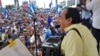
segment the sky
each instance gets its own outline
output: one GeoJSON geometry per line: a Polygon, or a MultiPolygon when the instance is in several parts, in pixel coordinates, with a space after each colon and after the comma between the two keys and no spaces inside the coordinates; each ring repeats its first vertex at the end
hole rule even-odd
{"type": "MultiPolygon", "coordinates": [[[[37,0],[36,1],[37,6],[41,8],[41,7],[45,7],[48,8],[49,6],[49,4],[51,0],[37,0]]],[[[14,0],[2,0],[2,4],[4,8],[5,6],[6,5],[10,5],[14,4],[14,0]]],[[[29,3],[29,0],[19,0],[19,5],[22,5],[22,1],[28,1],[29,3]]],[[[53,2],[53,6],[55,6],[55,0],[52,0],[53,2]]],[[[58,3],[62,1],[64,0],[58,0],[58,3]]],[[[31,0],[31,1],[32,1],[33,0],[31,0]]]]}

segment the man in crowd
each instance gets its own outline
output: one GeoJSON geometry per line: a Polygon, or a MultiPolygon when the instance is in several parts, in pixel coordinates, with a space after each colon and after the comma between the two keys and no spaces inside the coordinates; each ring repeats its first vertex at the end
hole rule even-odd
{"type": "Polygon", "coordinates": [[[97,44],[97,43],[95,39],[91,33],[88,28],[81,24],[81,21],[79,13],[77,9],[75,8],[67,8],[63,10],[57,21],[60,26],[59,30],[60,28],[61,31],[68,32],[66,33],[65,34],[61,44],[61,54],[64,56],[98,56],[97,47],[96,48],[97,44]]]}
{"type": "Polygon", "coordinates": [[[93,1],[87,0],[86,5],[86,6],[88,10],[92,10],[93,14],[93,18],[92,21],[93,21],[92,25],[93,29],[92,27],[92,32],[97,41],[98,45],[97,48],[98,46],[98,52],[99,50],[100,35],[100,0],[91,0],[93,1]]]}

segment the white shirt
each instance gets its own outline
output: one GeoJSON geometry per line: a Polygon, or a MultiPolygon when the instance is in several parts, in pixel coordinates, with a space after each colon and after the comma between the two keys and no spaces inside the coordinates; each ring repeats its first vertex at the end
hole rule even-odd
{"type": "Polygon", "coordinates": [[[93,0],[91,1],[87,0],[86,5],[86,6],[88,10],[92,10],[93,12],[93,23],[92,24],[94,28],[99,29],[100,29],[100,0],[93,0]]]}
{"type": "MultiPolygon", "coordinates": [[[[35,41],[35,36],[33,34],[31,38],[30,36],[30,43],[36,42],[35,41]]],[[[40,38],[43,43],[44,41],[44,39],[41,35],[40,38]]]]}

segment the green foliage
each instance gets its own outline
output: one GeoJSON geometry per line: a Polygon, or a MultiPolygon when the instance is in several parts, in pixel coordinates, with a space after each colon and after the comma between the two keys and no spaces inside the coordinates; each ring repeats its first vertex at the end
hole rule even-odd
{"type": "Polygon", "coordinates": [[[7,6],[4,8],[8,9],[12,9],[16,7],[13,5],[6,5],[7,6]]]}

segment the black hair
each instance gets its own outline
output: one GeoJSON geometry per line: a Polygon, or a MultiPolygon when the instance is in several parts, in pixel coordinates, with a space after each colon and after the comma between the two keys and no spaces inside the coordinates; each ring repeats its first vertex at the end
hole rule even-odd
{"type": "Polygon", "coordinates": [[[77,7],[80,7],[81,5],[82,4],[77,4],[77,7]]]}
{"type": "Polygon", "coordinates": [[[82,22],[82,20],[80,16],[79,11],[75,8],[66,8],[67,13],[65,15],[66,20],[67,19],[71,17],[72,19],[72,24],[74,24],[82,22]]]}

